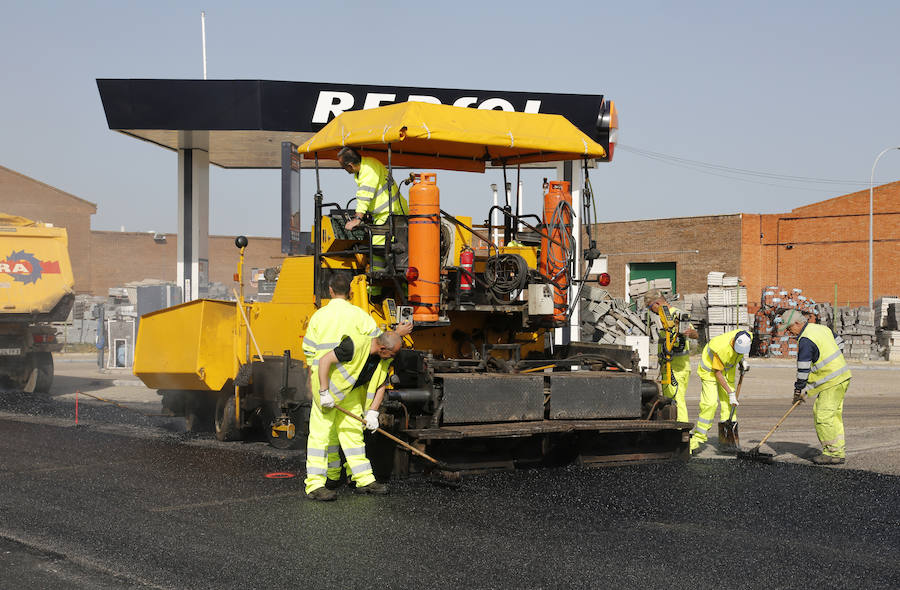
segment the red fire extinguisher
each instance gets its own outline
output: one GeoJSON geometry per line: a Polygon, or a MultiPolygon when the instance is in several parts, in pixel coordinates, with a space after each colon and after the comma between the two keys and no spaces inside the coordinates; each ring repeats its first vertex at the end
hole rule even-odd
{"type": "Polygon", "coordinates": [[[467,246],[460,253],[460,265],[462,270],[460,274],[460,283],[459,288],[461,296],[469,296],[472,294],[474,279],[474,263],[475,253],[473,249],[467,246]]]}

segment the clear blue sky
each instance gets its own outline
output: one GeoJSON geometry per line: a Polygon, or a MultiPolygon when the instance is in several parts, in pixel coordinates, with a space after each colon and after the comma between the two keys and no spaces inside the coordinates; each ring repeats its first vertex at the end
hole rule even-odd
{"type": "MultiPolygon", "coordinates": [[[[900,1],[720,2],[425,2],[238,2],[234,1],[62,2],[5,0],[0,21],[0,164],[98,204],[94,229],[176,230],[176,154],[108,130],[95,82],[96,78],[202,78],[200,10],[207,11],[208,70],[210,79],[260,79],[604,94],[616,100],[620,115],[620,144],[614,162],[591,173],[602,220],[617,220],[743,212],[776,212],[867,187],[873,158],[885,147],[900,145],[900,62],[897,41],[900,1]],[[786,180],[783,176],[850,181],[843,183],[786,180]],[[709,165],[766,173],[759,177],[709,165]],[[671,160],[672,155],[702,164],[671,160]]],[[[211,168],[211,234],[278,235],[279,171],[234,171],[211,168]]],[[[439,176],[445,208],[483,220],[491,183],[502,182],[499,171],[462,178],[439,176]]],[[[878,163],[876,183],[900,179],[900,152],[891,152],[878,163]]],[[[349,196],[355,188],[346,173],[333,173],[323,178],[327,195],[349,196]]],[[[526,201],[536,211],[541,172],[526,176],[526,201]]]]}

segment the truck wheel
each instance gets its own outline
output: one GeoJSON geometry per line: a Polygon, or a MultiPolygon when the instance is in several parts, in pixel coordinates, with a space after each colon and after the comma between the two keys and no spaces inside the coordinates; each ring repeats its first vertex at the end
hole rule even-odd
{"type": "Polygon", "coordinates": [[[219,395],[216,405],[215,416],[215,431],[217,440],[222,441],[232,441],[241,439],[241,431],[237,423],[235,415],[235,400],[232,394],[219,395]]]}
{"type": "Polygon", "coordinates": [[[34,359],[33,361],[38,371],[35,389],[35,393],[49,393],[52,385],[54,373],[54,366],[51,352],[37,352],[33,354],[34,359]]]}

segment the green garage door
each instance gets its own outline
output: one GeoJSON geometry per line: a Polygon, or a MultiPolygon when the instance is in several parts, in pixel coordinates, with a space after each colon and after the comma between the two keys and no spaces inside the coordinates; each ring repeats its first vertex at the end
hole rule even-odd
{"type": "Polygon", "coordinates": [[[661,278],[667,278],[671,280],[673,292],[677,294],[676,271],[676,262],[657,262],[655,263],[629,263],[630,273],[629,280],[644,278],[648,281],[661,278]]]}

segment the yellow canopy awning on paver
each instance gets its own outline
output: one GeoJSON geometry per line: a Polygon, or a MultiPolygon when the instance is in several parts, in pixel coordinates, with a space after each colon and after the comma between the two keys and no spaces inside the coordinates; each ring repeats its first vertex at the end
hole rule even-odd
{"type": "Polygon", "coordinates": [[[605,157],[605,150],[561,115],[539,114],[486,110],[416,102],[406,102],[372,109],[344,112],[299,147],[298,152],[307,158],[336,159],[337,150],[345,146],[357,147],[363,154],[387,163],[387,144],[391,146],[391,165],[397,166],[483,172],[487,161],[497,165],[556,161],[605,157]]]}

